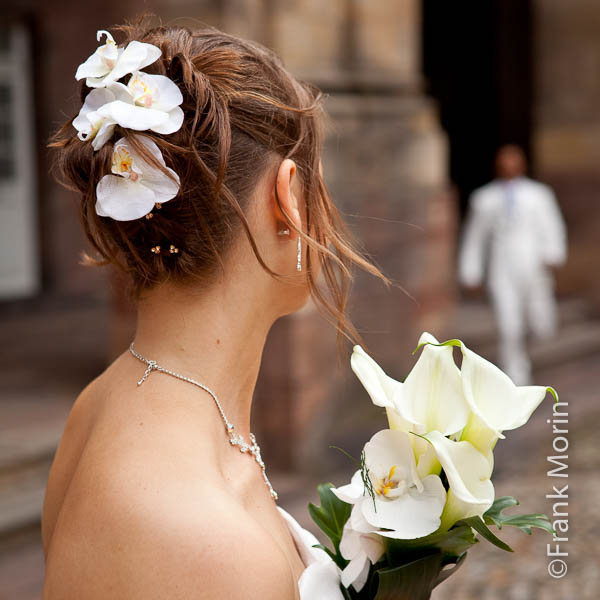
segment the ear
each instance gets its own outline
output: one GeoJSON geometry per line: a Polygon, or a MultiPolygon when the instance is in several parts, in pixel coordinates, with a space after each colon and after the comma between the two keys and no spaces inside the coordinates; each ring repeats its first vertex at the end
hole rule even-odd
{"type": "Polygon", "coordinates": [[[290,159],[285,159],[281,163],[277,172],[272,200],[275,220],[276,232],[285,229],[290,229],[290,234],[291,238],[296,238],[296,234],[293,228],[289,226],[290,220],[297,229],[302,229],[302,223],[300,215],[298,200],[299,200],[300,186],[297,176],[297,170],[296,163],[290,159]]]}

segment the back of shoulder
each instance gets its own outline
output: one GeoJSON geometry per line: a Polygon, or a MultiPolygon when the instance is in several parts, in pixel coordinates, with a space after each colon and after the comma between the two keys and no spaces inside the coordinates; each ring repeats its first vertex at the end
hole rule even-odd
{"type": "MultiPolygon", "coordinates": [[[[288,568],[279,552],[266,540],[262,531],[236,502],[217,489],[187,484],[174,478],[170,480],[163,478],[164,485],[156,487],[154,476],[139,475],[117,482],[100,482],[70,515],[71,522],[64,526],[56,545],[52,546],[47,563],[44,600],[74,600],[84,597],[88,600],[113,599],[143,600],[164,599],[175,600],[231,598],[263,600],[293,598],[293,587],[289,594],[282,593],[281,576],[288,568]]],[[[157,465],[159,472],[166,465],[157,465]]]]}

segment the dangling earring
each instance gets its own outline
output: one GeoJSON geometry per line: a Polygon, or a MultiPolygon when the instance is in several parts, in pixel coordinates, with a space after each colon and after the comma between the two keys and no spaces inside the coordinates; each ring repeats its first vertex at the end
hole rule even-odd
{"type": "Polygon", "coordinates": [[[297,257],[297,266],[296,264],[297,271],[301,271],[302,269],[301,261],[302,259],[301,236],[298,236],[297,241],[297,248],[298,252],[297,257]]]}

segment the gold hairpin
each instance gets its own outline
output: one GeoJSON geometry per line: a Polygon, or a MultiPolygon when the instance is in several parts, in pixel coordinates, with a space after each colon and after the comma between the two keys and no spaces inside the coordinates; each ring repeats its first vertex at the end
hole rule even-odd
{"type": "Polygon", "coordinates": [[[159,254],[160,252],[160,246],[158,245],[151,248],[151,252],[155,254],[159,254]]]}
{"type": "Polygon", "coordinates": [[[154,215],[152,214],[154,213],[150,212],[145,215],[145,218],[149,220],[150,219],[152,219],[154,215]]]}
{"type": "Polygon", "coordinates": [[[155,206],[157,209],[161,209],[162,208],[162,204],[158,202],[157,203],[156,201],[155,206]]]}
{"type": "Polygon", "coordinates": [[[176,254],[179,253],[179,249],[173,245],[171,244],[169,248],[169,252],[172,254],[176,254]]]}

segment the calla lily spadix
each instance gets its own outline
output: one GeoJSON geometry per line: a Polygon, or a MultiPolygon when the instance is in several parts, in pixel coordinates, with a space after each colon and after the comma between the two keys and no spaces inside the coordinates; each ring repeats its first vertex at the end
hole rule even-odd
{"type": "Polygon", "coordinates": [[[436,530],[440,524],[440,518],[446,499],[446,492],[438,475],[428,475],[421,480],[418,476],[414,454],[408,433],[389,429],[377,432],[364,447],[365,474],[358,470],[353,476],[350,484],[331,490],[340,500],[352,504],[358,504],[365,520],[373,527],[372,531],[384,537],[400,539],[412,539],[428,535],[436,530]],[[363,476],[368,478],[370,490],[364,486],[363,476]]]}
{"type": "Polygon", "coordinates": [[[123,137],[114,146],[111,174],[103,176],[97,185],[96,194],[97,198],[96,211],[98,215],[124,221],[140,218],[150,212],[156,203],[164,203],[175,197],[179,190],[179,176],[171,169],[166,167],[162,154],[156,144],[146,136],[137,135],[136,138],[169,173],[170,177],[152,165],[146,162],[123,137]]]}
{"type": "Polygon", "coordinates": [[[154,45],[135,41],[130,42],[125,49],[118,48],[111,34],[104,30],[98,30],[97,35],[98,42],[106,35],[106,43],[98,48],[87,60],[78,67],[75,77],[78,81],[86,77],[86,86],[94,88],[104,87],[113,83],[128,74],[142,69],[156,61],[161,55],[161,50],[154,45]]]}

